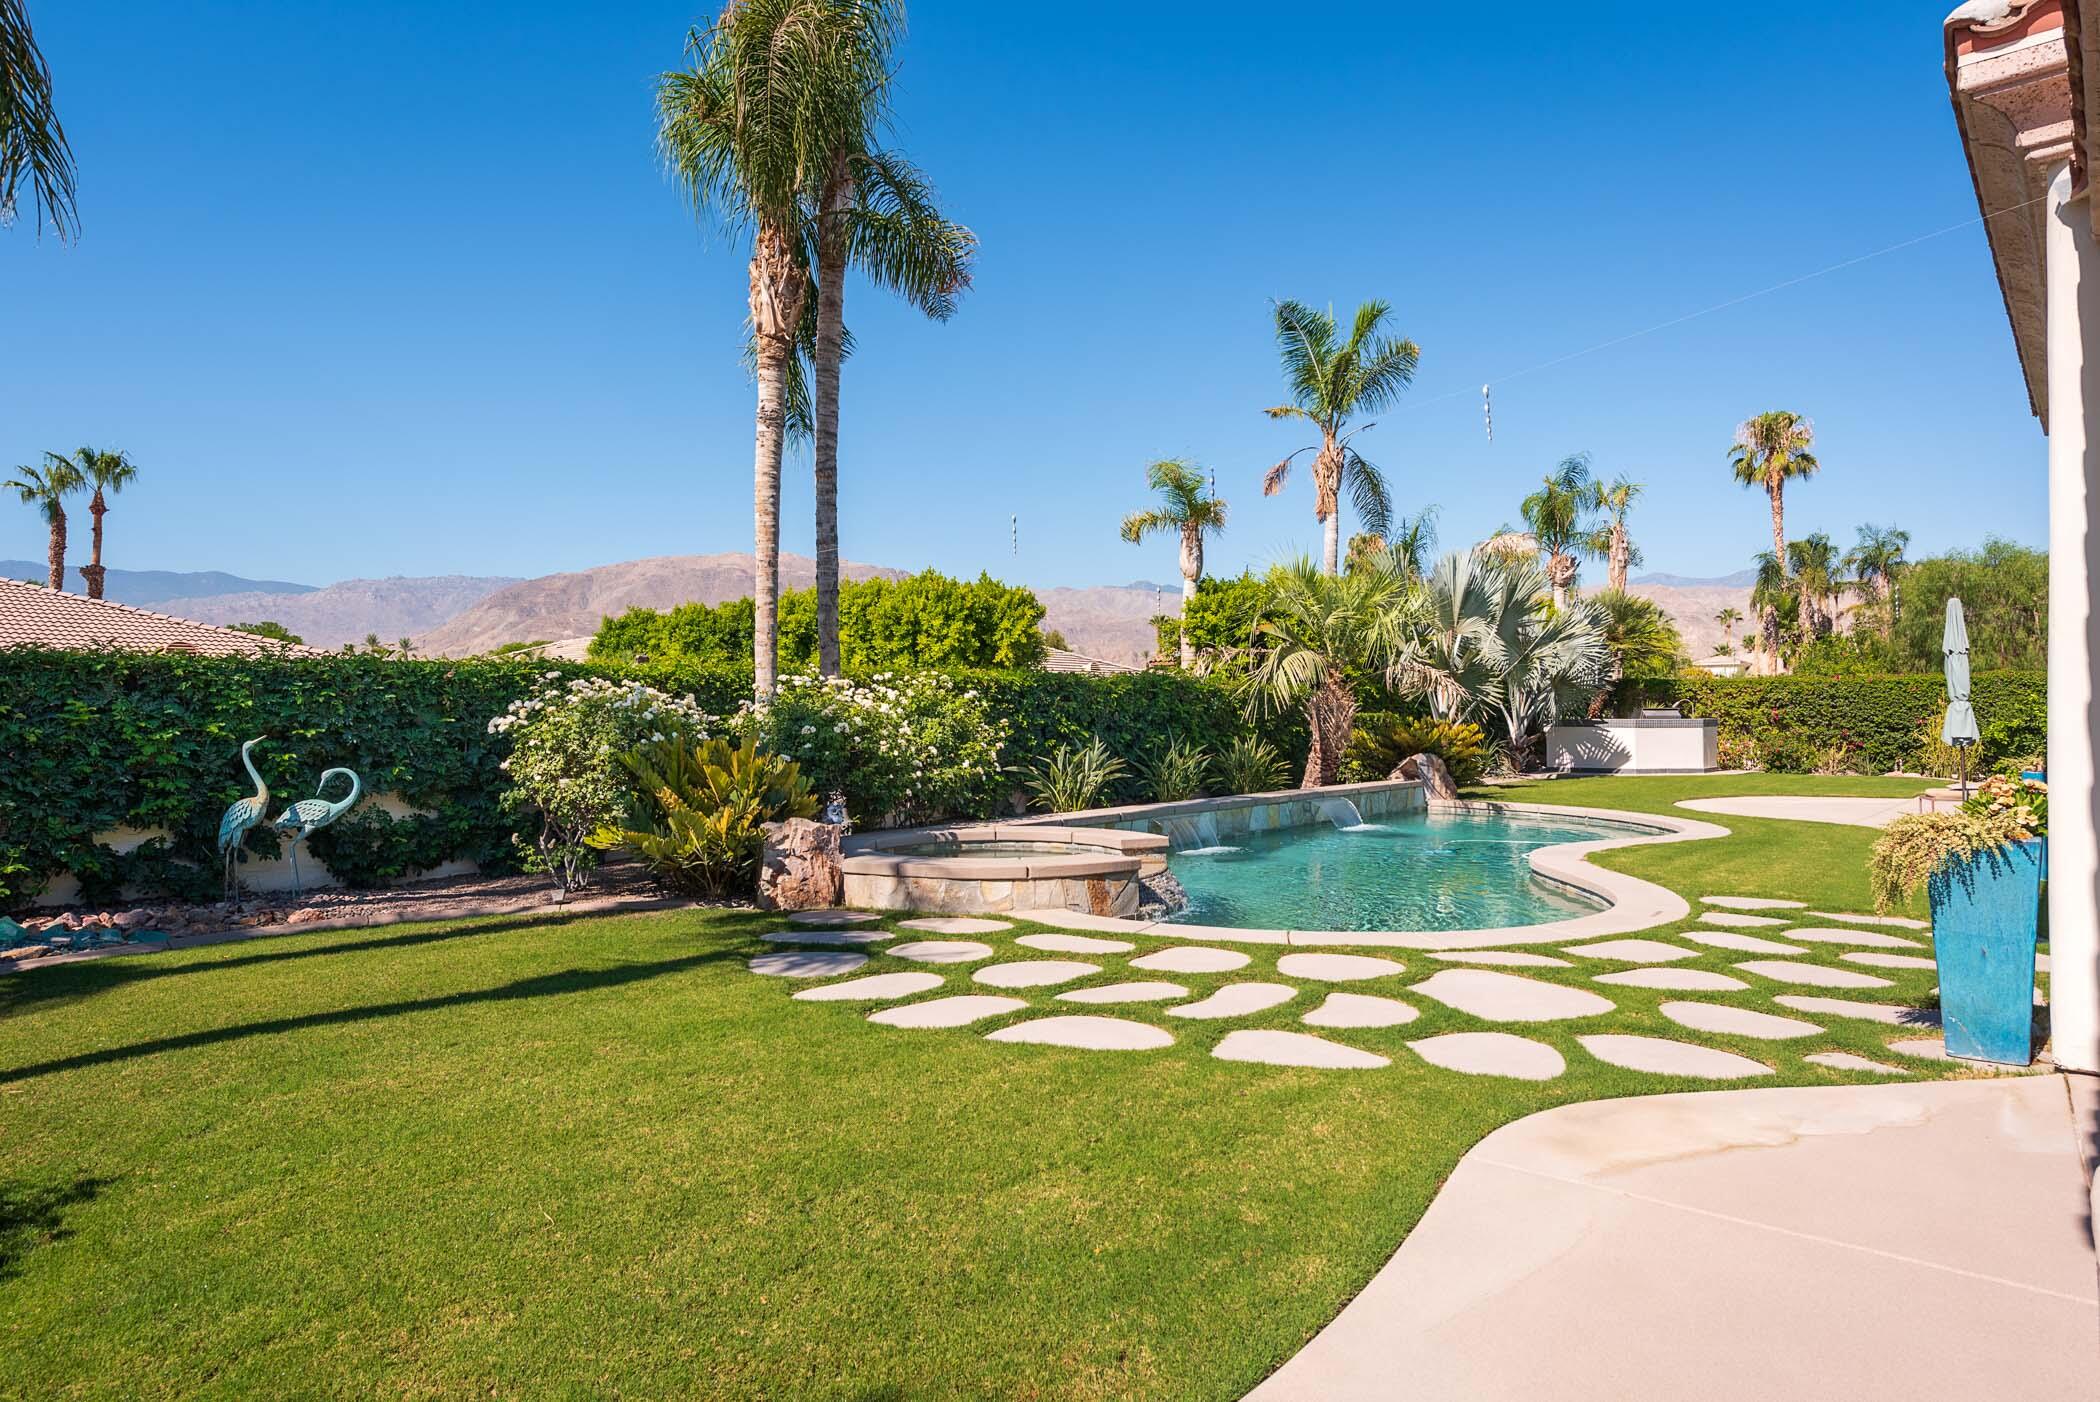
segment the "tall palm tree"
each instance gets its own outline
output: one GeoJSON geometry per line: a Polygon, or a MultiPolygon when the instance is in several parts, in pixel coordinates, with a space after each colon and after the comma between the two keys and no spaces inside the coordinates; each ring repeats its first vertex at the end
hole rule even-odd
{"type": "MultiPolygon", "coordinates": [[[[1122,538],[1134,544],[1157,532],[1177,532],[1180,543],[1179,562],[1182,575],[1182,616],[1186,620],[1189,603],[1194,599],[1204,566],[1204,536],[1223,531],[1228,510],[1225,501],[1206,493],[1204,473],[1198,466],[1184,459],[1169,459],[1153,462],[1147,469],[1147,482],[1161,500],[1156,508],[1127,515],[1121,526],[1122,538]]],[[[1180,664],[1186,671],[1194,666],[1194,647],[1186,628],[1180,634],[1180,664]]]]}
{"type": "Polygon", "coordinates": [[[1642,553],[1630,539],[1627,522],[1631,509],[1643,492],[1644,486],[1622,476],[1613,480],[1609,486],[1599,482],[1592,487],[1592,505],[1603,517],[1592,551],[1608,560],[1608,589],[1625,594],[1631,567],[1642,564],[1642,553]]]}
{"type": "Polygon", "coordinates": [[[1393,405],[1411,383],[1420,356],[1414,341],[1380,334],[1391,312],[1389,303],[1373,300],[1359,306],[1347,338],[1343,340],[1335,315],[1288,299],[1274,304],[1279,347],[1292,402],[1265,410],[1272,419],[1300,419],[1317,427],[1321,442],[1294,451],[1266,472],[1263,495],[1275,496],[1286,484],[1294,458],[1313,451],[1312,473],[1316,495],[1316,517],[1324,528],[1324,569],[1331,576],[1340,570],[1339,496],[1346,489],[1367,531],[1384,534],[1392,511],[1383,473],[1352,446],[1354,437],[1376,425],[1350,426],[1361,415],[1381,413],[1393,405]]]}
{"type": "Polygon", "coordinates": [[[13,223],[20,189],[26,182],[37,231],[48,222],[62,240],[77,234],[74,163],[53,103],[52,78],[29,23],[25,0],[0,0],[0,227],[13,223]]]}
{"type": "Polygon", "coordinates": [[[1892,636],[1894,623],[1892,605],[1896,579],[1906,565],[1905,552],[1910,539],[1909,533],[1897,528],[1866,524],[1858,527],[1856,544],[1844,555],[1843,566],[1880,606],[1881,623],[1884,636],[1892,636]]]}
{"type": "Polygon", "coordinates": [[[1736,626],[1742,622],[1744,616],[1742,611],[1732,606],[1725,606],[1715,616],[1715,620],[1724,630],[1723,652],[1733,652],[1733,632],[1736,626]]]}
{"type": "Polygon", "coordinates": [[[69,460],[60,455],[47,452],[42,466],[21,465],[16,470],[19,476],[0,484],[0,488],[15,490],[24,503],[37,507],[49,527],[48,562],[48,584],[52,590],[63,590],[65,583],[65,559],[67,543],[67,517],[64,505],[64,497],[81,489],[84,484],[80,473],[69,460]]]}
{"type": "Polygon", "coordinates": [[[1798,606],[1799,600],[1791,591],[1786,571],[1772,551],[1757,554],[1755,561],[1757,572],[1749,602],[1759,622],[1759,650],[1765,655],[1768,673],[1776,675],[1784,670],[1781,652],[1783,638],[1780,608],[1784,603],[1798,606]]]}
{"type": "Polygon", "coordinates": [[[1537,543],[1538,551],[1546,557],[1545,569],[1554,608],[1565,608],[1579,569],[1581,556],[1598,554],[1599,538],[1589,527],[1589,516],[1596,500],[1588,453],[1565,457],[1553,472],[1544,477],[1541,488],[1525,498],[1519,509],[1537,543]]]}
{"type": "Polygon", "coordinates": [[[118,494],[136,478],[137,468],[122,452],[106,452],[83,446],[66,460],[77,476],[93,492],[88,507],[91,514],[91,562],[81,569],[87,588],[88,597],[98,599],[104,596],[105,569],[102,563],[105,517],[109,510],[106,496],[118,494]]]}
{"type": "MultiPolygon", "coordinates": [[[[1788,555],[1784,526],[1784,491],[1788,481],[1808,478],[1819,470],[1819,462],[1812,452],[1815,428],[1811,420],[1790,411],[1773,411],[1758,415],[1739,425],[1727,458],[1737,483],[1762,489],[1767,493],[1770,506],[1773,538],[1773,556],[1784,573],[1788,555]]],[[[1801,596],[1804,623],[1811,611],[1806,593],[1801,596]]]]}
{"type": "Polygon", "coordinates": [[[1789,543],[1788,560],[1803,600],[1802,631],[1804,640],[1826,636],[1833,630],[1835,597],[1841,585],[1839,555],[1829,536],[1819,532],[1789,543]]]}
{"type": "Polygon", "coordinates": [[[759,698],[770,697],[777,684],[779,512],[781,460],[788,423],[789,377],[811,290],[805,209],[833,151],[861,143],[867,91],[887,78],[840,15],[852,0],[732,0],[710,27],[689,32],[687,67],[660,74],[657,85],[658,147],[698,214],[753,233],[748,306],[757,394],[754,446],[754,687],[759,698]]]}
{"type": "Polygon", "coordinates": [[[1312,735],[1302,785],[1312,787],[1335,783],[1358,707],[1350,676],[1354,673],[1389,673],[1403,653],[1419,603],[1414,587],[1386,552],[1377,552],[1371,565],[1344,576],[1325,572],[1306,557],[1276,568],[1269,575],[1269,592],[1253,634],[1258,661],[1247,679],[1249,711],[1259,713],[1304,708],[1312,735]]]}

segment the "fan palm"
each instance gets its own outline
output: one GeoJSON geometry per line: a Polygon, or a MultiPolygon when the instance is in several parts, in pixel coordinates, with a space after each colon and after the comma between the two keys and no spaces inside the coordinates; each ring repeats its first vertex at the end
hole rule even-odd
{"type": "Polygon", "coordinates": [[[1367,531],[1384,534],[1392,517],[1388,489],[1381,471],[1352,447],[1354,437],[1375,425],[1349,426],[1360,415],[1381,413],[1393,405],[1411,383],[1420,354],[1416,343],[1380,334],[1392,309],[1385,301],[1361,304],[1345,340],[1332,310],[1321,311],[1287,299],[1274,304],[1278,341],[1292,402],[1265,410],[1270,418],[1307,420],[1320,432],[1320,442],[1294,451],[1266,472],[1263,494],[1274,496],[1285,487],[1294,458],[1312,451],[1317,518],[1324,528],[1324,571],[1333,576],[1340,570],[1339,496],[1346,489],[1367,531]]]}
{"type": "Polygon", "coordinates": [[[1247,679],[1249,713],[1279,712],[1303,706],[1312,736],[1302,786],[1322,786],[1336,782],[1357,709],[1352,673],[1389,673],[1404,651],[1418,606],[1413,585],[1382,551],[1380,561],[1345,576],[1324,572],[1307,557],[1273,569],[1269,577],[1269,592],[1253,638],[1259,659],[1247,679]]]}
{"type": "Polygon", "coordinates": [[[1894,623],[1892,605],[1896,579],[1907,563],[1904,554],[1911,536],[1901,529],[1868,524],[1858,527],[1856,544],[1844,557],[1843,566],[1879,605],[1884,636],[1892,636],[1894,623]]]}
{"type": "Polygon", "coordinates": [[[1731,606],[1725,606],[1715,616],[1715,621],[1725,630],[1722,651],[1731,652],[1733,647],[1733,631],[1743,620],[1744,615],[1741,610],[1731,606]]]}
{"type": "Polygon", "coordinates": [[[1631,567],[1642,564],[1642,553],[1630,539],[1627,522],[1631,509],[1643,492],[1643,485],[1622,476],[1613,480],[1609,487],[1599,482],[1592,488],[1592,507],[1604,517],[1591,550],[1608,561],[1608,589],[1622,594],[1626,591],[1631,567]]]}
{"type": "Polygon", "coordinates": [[[1588,454],[1576,454],[1563,459],[1553,472],[1544,477],[1541,488],[1525,498],[1519,509],[1546,561],[1545,570],[1555,609],[1567,607],[1570,589],[1578,574],[1581,556],[1598,554],[1599,538],[1589,527],[1589,516],[1596,500],[1588,454]]]}
{"type": "MultiPolygon", "coordinates": [[[[1122,539],[1134,544],[1157,532],[1177,532],[1180,543],[1179,562],[1183,580],[1182,595],[1184,619],[1204,570],[1204,536],[1224,530],[1227,512],[1226,502],[1206,493],[1204,474],[1198,466],[1181,458],[1154,461],[1147,470],[1147,482],[1161,500],[1156,508],[1127,515],[1121,526],[1122,539]]],[[[1180,664],[1186,670],[1194,665],[1194,647],[1187,628],[1180,629],[1180,664]]]]}
{"type": "MultiPolygon", "coordinates": [[[[1784,527],[1784,491],[1788,481],[1804,479],[1818,472],[1820,464],[1811,451],[1815,431],[1812,421],[1791,411],[1774,411],[1758,415],[1739,425],[1727,458],[1737,483],[1765,490],[1770,504],[1774,557],[1783,572],[1788,558],[1784,527]]],[[[1801,595],[1804,619],[1810,610],[1806,593],[1801,595]]]]}
{"type": "Polygon", "coordinates": [[[1826,636],[1832,631],[1835,596],[1841,586],[1839,554],[1826,533],[1816,533],[1789,543],[1788,558],[1804,607],[1801,623],[1804,639],[1826,636]]]}
{"type": "Polygon", "coordinates": [[[21,465],[16,470],[19,476],[0,484],[3,488],[16,490],[24,504],[36,506],[49,527],[48,562],[48,583],[52,590],[63,590],[65,582],[65,558],[67,543],[67,517],[64,505],[64,497],[81,489],[84,484],[78,469],[64,456],[47,452],[42,466],[21,465]]]}
{"type": "Polygon", "coordinates": [[[137,468],[122,452],[106,452],[83,446],[66,460],[84,485],[92,489],[88,510],[91,514],[91,562],[81,569],[89,598],[101,599],[104,594],[105,571],[102,561],[105,517],[109,510],[106,496],[117,494],[136,478],[137,468]]]}
{"type": "Polygon", "coordinates": [[[26,183],[38,232],[48,222],[62,240],[77,233],[72,154],[53,105],[52,78],[29,23],[25,0],[0,0],[0,227],[13,222],[20,190],[26,183]]]}
{"type": "Polygon", "coordinates": [[[1782,605],[1798,606],[1798,600],[1791,591],[1786,572],[1773,551],[1763,551],[1755,557],[1756,573],[1750,600],[1751,607],[1759,622],[1758,649],[1765,655],[1768,673],[1776,674],[1783,670],[1781,655],[1783,639],[1781,612],[1782,605]]]}
{"type": "Polygon", "coordinates": [[[1451,552],[1440,559],[1425,577],[1420,622],[1394,670],[1396,682],[1407,693],[1425,698],[1438,721],[1457,721],[1473,718],[1491,703],[1501,683],[1492,660],[1495,633],[1492,618],[1495,574],[1505,558],[1490,551],[1451,552]]]}

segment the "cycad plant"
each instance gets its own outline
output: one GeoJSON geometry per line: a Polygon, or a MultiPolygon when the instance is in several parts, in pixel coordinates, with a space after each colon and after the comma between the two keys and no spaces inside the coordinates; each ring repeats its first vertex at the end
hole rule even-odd
{"type": "Polygon", "coordinates": [[[790,818],[814,818],[819,805],[794,762],[760,751],[751,738],[734,745],[719,739],[697,740],[675,735],[643,746],[621,758],[635,785],[635,800],[626,825],[601,827],[587,839],[595,849],[629,851],[670,891],[708,896],[752,893],[763,845],[762,825],[790,818]]]}
{"type": "Polygon", "coordinates": [[[1100,805],[1113,785],[1126,776],[1129,768],[1113,754],[1098,735],[1083,747],[1064,745],[1022,774],[1023,782],[1033,796],[1034,806],[1051,813],[1080,812],[1100,805]]]}
{"type": "Polygon", "coordinates": [[[14,222],[20,189],[27,184],[35,227],[40,234],[47,221],[62,240],[77,232],[73,158],[54,107],[52,78],[29,22],[25,0],[0,0],[0,228],[14,222]]]}
{"type": "Polygon", "coordinates": [[[1306,557],[1272,570],[1269,595],[1255,630],[1256,665],[1246,679],[1250,713],[1272,714],[1303,707],[1312,739],[1303,778],[1304,787],[1326,786],[1337,780],[1357,708],[1353,679],[1359,676],[1389,676],[1405,651],[1418,610],[1417,588],[1383,550],[1361,569],[1344,575],[1325,574],[1306,557]]]}
{"type": "MultiPolygon", "coordinates": [[[[1225,501],[1207,492],[1202,468],[1183,459],[1156,460],[1147,470],[1147,482],[1159,498],[1159,506],[1127,515],[1121,526],[1121,538],[1135,545],[1154,533],[1171,532],[1179,537],[1179,565],[1182,576],[1182,617],[1185,622],[1204,570],[1204,537],[1223,531],[1228,513],[1225,501]]],[[[1188,628],[1179,629],[1180,664],[1184,670],[1194,667],[1194,649],[1188,628]]]]}

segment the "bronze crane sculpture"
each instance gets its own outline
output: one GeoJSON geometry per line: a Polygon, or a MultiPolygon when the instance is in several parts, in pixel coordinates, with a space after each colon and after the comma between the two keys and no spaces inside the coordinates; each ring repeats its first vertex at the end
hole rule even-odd
{"type": "Polygon", "coordinates": [[[313,832],[330,825],[353,807],[361,794],[361,781],[355,772],[346,768],[331,768],[324,771],[317,785],[317,797],[292,803],[271,824],[272,828],[287,839],[293,873],[295,898],[302,894],[297,859],[298,844],[313,832]],[[331,779],[340,775],[350,782],[349,792],[341,800],[331,801],[319,796],[331,779]]]}
{"type": "Polygon", "coordinates": [[[224,888],[227,899],[238,906],[237,863],[246,834],[264,818],[269,798],[269,789],[252,762],[251,751],[265,737],[259,737],[244,742],[240,750],[241,762],[256,786],[256,792],[251,796],[237,800],[226,808],[220,821],[217,844],[224,866],[224,888]]]}

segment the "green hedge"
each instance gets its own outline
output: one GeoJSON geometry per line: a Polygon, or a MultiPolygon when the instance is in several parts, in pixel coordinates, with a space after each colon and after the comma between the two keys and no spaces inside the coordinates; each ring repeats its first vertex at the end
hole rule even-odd
{"type": "MultiPolygon", "coordinates": [[[[1718,719],[1724,760],[1752,756],[1767,769],[1793,773],[1815,768],[1826,754],[1841,748],[1852,772],[1871,773],[1922,769],[1930,756],[1924,740],[1929,728],[1934,739],[1946,705],[1942,677],[1931,674],[1869,677],[1795,676],[1728,678],[1683,676],[1666,680],[1621,684],[1614,706],[1622,715],[1641,705],[1678,705],[1690,715],[1718,719]]],[[[2046,752],[2046,673],[2030,671],[1997,671],[1977,674],[1972,693],[1982,737],[1983,766],[2046,752]]]]}

